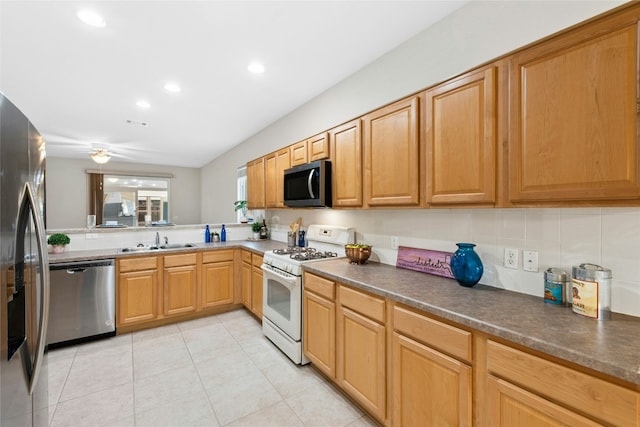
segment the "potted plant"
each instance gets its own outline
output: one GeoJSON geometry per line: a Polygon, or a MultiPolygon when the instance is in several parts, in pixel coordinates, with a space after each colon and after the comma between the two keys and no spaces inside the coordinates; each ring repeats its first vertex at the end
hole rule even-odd
{"type": "Polygon", "coordinates": [[[262,226],[263,225],[259,222],[255,222],[252,224],[253,238],[257,240],[260,239],[260,233],[262,226]]]}
{"type": "Polygon", "coordinates": [[[60,253],[64,252],[66,245],[70,243],[70,237],[63,233],[54,233],[48,237],[47,243],[52,246],[53,253],[60,253]]]}
{"type": "Polygon", "coordinates": [[[245,200],[238,200],[234,202],[234,209],[237,213],[238,210],[242,210],[242,214],[241,223],[247,223],[248,221],[246,214],[247,208],[247,201],[245,200]]]}

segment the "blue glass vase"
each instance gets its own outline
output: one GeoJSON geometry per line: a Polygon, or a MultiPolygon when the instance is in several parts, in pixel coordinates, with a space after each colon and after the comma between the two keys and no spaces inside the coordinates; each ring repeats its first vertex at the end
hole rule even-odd
{"type": "Polygon", "coordinates": [[[481,260],[477,253],[474,250],[475,244],[467,243],[457,243],[458,249],[452,256],[450,265],[454,276],[460,285],[467,287],[472,287],[478,283],[483,273],[483,265],[481,260]]]}

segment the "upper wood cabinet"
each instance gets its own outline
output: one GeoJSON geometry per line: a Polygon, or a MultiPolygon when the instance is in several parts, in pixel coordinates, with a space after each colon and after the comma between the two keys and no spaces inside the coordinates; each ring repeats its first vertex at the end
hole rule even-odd
{"type": "Polygon", "coordinates": [[[276,176],[276,154],[275,152],[265,156],[265,206],[268,208],[272,208],[277,207],[277,199],[276,176]]]}
{"type": "Polygon", "coordinates": [[[247,207],[250,209],[265,209],[265,168],[264,157],[247,163],[247,207]]]}
{"type": "Polygon", "coordinates": [[[276,207],[285,207],[284,202],[284,171],[290,167],[290,157],[289,148],[287,147],[276,152],[276,173],[275,180],[276,192],[277,200],[276,207]]]}
{"type": "Polygon", "coordinates": [[[637,16],[628,13],[595,23],[534,46],[513,55],[510,63],[509,186],[509,200],[514,203],[541,202],[623,200],[639,199],[640,193],[637,111],[638,57],[638,43],[637,16]]]}
{"type": "Polygon", "coordinates": [[[419,167],[420,161],[418,108],[419,102],[418,96],[413,96],[380,109],[364,116],[363,121],[363,152],[365,204],[371,206],[417,205],[420,201],[419,194],[419,184],[420,180],[419,167]]]}
{"type": "Polygon", "coordinates": [[[304,140],[290,146],[290,153],[291,167],[298,165],[303,164],[317,160],[324,159],[329,157],[329,149],[328,132],[324,132],[311,138],[304,140]]]}
{"type": "Polygon", "coordinates": [[[362,207],[362,154],[361,123],[360,118],[337,127],[329,131],[330,147],[332,166],[332,181],[333,207],[362,207]]]}
{"type": "Polygon", "coordinates": [[[477,70],[435,87],[425,92],[424,112],[425,116],[425,130],[427,167],[426,173],[427,203],[432,205],[443,204],[492,204],[496,202],[496,166],[497,102],[496,67],[491,66],[484,69],[477,70]]]}

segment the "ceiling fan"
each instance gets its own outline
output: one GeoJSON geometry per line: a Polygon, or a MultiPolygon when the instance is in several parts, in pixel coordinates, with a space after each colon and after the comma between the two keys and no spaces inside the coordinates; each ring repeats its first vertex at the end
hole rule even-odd
{"type": "Polygon", "coordinates": [[[137,148],[132,146],[134,142],[113,142],[109,143],[81,140],[59,135],[49,134],[43,134],[48,154],[58,157],[77,158],[85,158],[88,156],[98,163],[102,164],[106,163],[113,157],[124,159],[131,159],[136,152],[146,152],[147,150],[137,148]]]}

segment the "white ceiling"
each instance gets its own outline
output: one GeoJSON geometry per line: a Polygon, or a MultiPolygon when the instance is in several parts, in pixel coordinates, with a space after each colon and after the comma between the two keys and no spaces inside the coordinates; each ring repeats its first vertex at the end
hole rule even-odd
{"type": "Polygon", "coordinates": [[[0,0],[0,90],[24,111],[46,139],[48,156],[86,158],[92,148],[107,148],[121,161],[190,167],[202,166],[460,7],[465,1],[162,1],[141,0],[119,1],[52,1],[0,0]],[[77,11],[87,7],[99,12],[108,24],[103,28],[90,27],[75,18],[77,11]],[[265,74],[253,75],[246,70],[251,60],[264,62],[265,74]],[[183,91],[171,95],[162,88],[168,79],[179,83],[183,91]],[[143,111],[135,105],[138,99],[146,99],[152,107],[143,111]],[[127,119],[149,125],[128,124],[127,119]]]}

